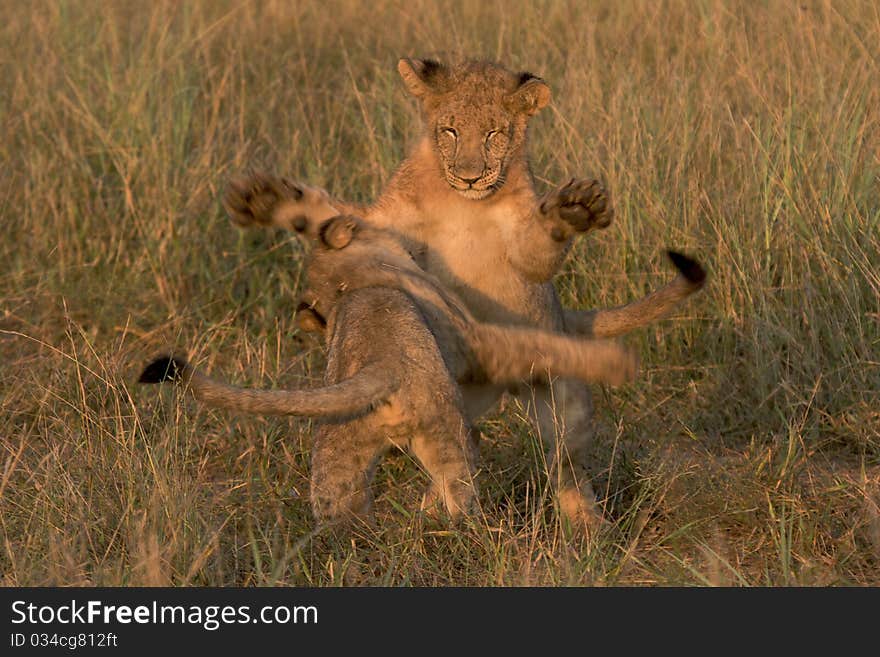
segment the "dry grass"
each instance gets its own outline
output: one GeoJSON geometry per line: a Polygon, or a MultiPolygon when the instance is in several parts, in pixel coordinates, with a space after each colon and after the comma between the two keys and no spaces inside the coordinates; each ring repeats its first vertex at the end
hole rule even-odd
{"type": "Polygon", "coordinates": [[[880,584],[880,14],[874,2],[550,2],[523,3],[515,16],[505,3],[403,1],[355,2],[25,3],[3,0],[0,33],[0,259],[0,582],[7,584],[327,584],[343,582],[406,584],[880,584]],[[406,456],[389,460],[380,477],[381,532],[330,552],[306,537],[311,527],[307,503],[309,423],[207,412],[164,391],[132,385],[145,357],[170,345],[188,347],[198,362],[241,383],[292,386],[320,379],[321,349],[300,335],[291,318],[300,281],[301,250],[288,235],[235,231],[216,202],[230,174],[256,164],[325,185],[341,196],[368,200],[379,190],[418,128],[416,113],[393,71],[397,56],[447,52],[487,57],[542,74],[554,88],[554,106],[537,118],[532,135],[533,169],[542,185],[591,172],[604,176],[617,201],[616,224],[579,243],[558,283],[566,303],[587,306],[623,303],[669,277],[660,249],[670,244],[696,253],[710,265],[711,283],[681,316],[633,337],[643,353],[645,374],[634,386],[598,394],[597,484],[616,527],[589,547],[567,539],[553,508],[537,442],[514,405],[484,423],[483,517],[471,526],[446,531],[428,526],[414,509],[424,477],[406,456]]]}

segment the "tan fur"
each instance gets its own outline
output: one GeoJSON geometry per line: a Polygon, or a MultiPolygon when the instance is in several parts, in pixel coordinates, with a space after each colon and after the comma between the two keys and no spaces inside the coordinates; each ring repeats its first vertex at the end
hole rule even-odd
{"type": "Polygon", "coordinates": [[[442,286],[436,278],[421,270],[393,232],[374,227],[353,216],[339,216],[321,226],[319,246],[313,250],[308,268],[309,289],[306,293],[310,308],[320,318],[313,324],[321,326],[321,319],[333,306],[339,296],[364,287],[384,286],[405,291],[415,302],[436,339],[449,371],[458,383],[517,383],[524,380],[547,381],[552,376],[572,377],[582,381],[620,384],[634,378],[637,365],[636,356],[615,343],[602,340],[580,339],[544,330],[519,326],[497,325],[477,321],[457,297],[442,286]]]}
{"type": "Polygon", "coordinates": [[[212,406],[253,413],[304,415],[328,418],[316,434],[312,456],[312,504],[317,520],[331,522],[370,517],[370,485],[377,460],[392,445],[411,449],[429,472],[434,486],[428,498],[443,503],[452,516],[467,508],[473,496],[472,479],[476,449],[455,382],[483,381],[504,384],[526,379],[547,380],[552,374],[616,383],[631,379],[636,371],[636,356],[613,343],[578,339],[529,328],[485,325],[474,320],[458,300],[418,267],[393,234],[372,227],[353,217],[338,217],[323,224],[308,267],[310,305],[301,308],[300,321],[327,328],[328,363],[324,387],[312,390],[258,390],[235,387],[209,377],[179,357],[163,357],[147,366],[140,381],[157,382],[171,378],[187,386],[198,400],[212,406]]]}
{"type": "MultiPolygon", "coordinates": [[[[585,333],[592,336],[614,335],[634,329],[666,315],[703,284],[681,276],[667,286],[668,294],[655,295],[620,309],[563,312],[551,281],[568,251],[574,236],[609,224],[613,215],[607,193],[596,180],[574,180],[541,197],[535,193],[526,157],[526,131],[529,118],[550,102],[550,89],[542,80],[525,73],[517,74],[497,65],[472,61],[450,66],[427,60],[402,59],[397,67],[410,93],[420,101],[425,132],[373,205],[361,209],[366,222],[395,231],[425,270],[438,278],[479,320],[585,333]]],[[[581,384],[562,380],[553,394],[548,387],[537,387],[530,396],[536,403],[532,408],[541,436],[547,445],[551,462],[559,465],[560,502],[564,513],[578,525],[589,526],[599,520],[585,470],[592,403],[589,391],[581,384]]],[[[344,202],[324,196],[316,203],[285,203],[270,222],[285,226],[283,217],[295,214],[319,220],[335,209],[341,212],[353,209],[344,202]]],[[[471,415],[487,410],[502,392],[498,387],[466,387],[465,402],[471,415]]],[[[232,185],[231,198],[245,199],[252,190],[232,185]]],[[[240,223],[248,223],[235,213],[234,204],[226,204],[240,223]]]]}
{"type": "Polygon", "coordinates": [[[223,408],[263,413],[306,414],[323,418],[314,435],[311,456],[311,503],[317,522],[333,524],[372,520],[372,481],[379,458],[391,447],[407,448],[422,464],[433,481],[430,498],[443,504],[453,517],[468,509],[474,494],[472,478],[477,447],[463,413],[459,390],[447,372],[435,340],[414,303],[404,292],[384,287],[366,287],[340,295],[329,314],[327,328],[328,356],[323,388],[298,391],[256,390],[237,388],[208,377],[181,359],[162,358],[148,366],[140,380],[147,383],[169,379],[154,366],[169,363],[174,379],[187,385],[202,402],[223,408]]]}

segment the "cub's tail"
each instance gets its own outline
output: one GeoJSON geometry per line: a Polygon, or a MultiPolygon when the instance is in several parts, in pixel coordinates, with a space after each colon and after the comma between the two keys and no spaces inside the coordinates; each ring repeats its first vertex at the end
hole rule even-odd
{"type": "Polygon", "coordinates": [[[486,379],[493,383],[513,383],[524,380],[539,381],[548,381],[550,377],[561,377],[578,379],[587,382],[620,385],[634,379],[637,375],[639,362],[635,352],[611,340],[597,340],[560,334],[540,329],[514,326],[500,326],[488,324],[476,324],[472,329],[475,345],[475,354],[486,379]]]}
{"type": "Polygon", "coordinates": [[[374,366],[367,366],[346,380],[319,388],[307,390],[265,390],[244,388],[227,384],[207,376],[179,356],[170,355],[157,358],[146,366],[139,378],[139,383],[159,383],[170,381],[186,386],[198,400],[209,406],[254,414],[318,417],[347,417],[367,412],[389,397],[398,387],[396,381],[390,380],[387,373],[374,366]]]}
{"type": "Polygon", "coordinates": [[[615,337],[645,326],[668,316],[685,300],[703,287],[706,279],[706,273],[703,267],[695,260],[678,252],[670,250],[666,253],[679,272],[678,276],[671,282],[641,299],[628,304],[608,309],[579,310],[565,309],[564,314],[566,332],[597,338],[615,337]]]}

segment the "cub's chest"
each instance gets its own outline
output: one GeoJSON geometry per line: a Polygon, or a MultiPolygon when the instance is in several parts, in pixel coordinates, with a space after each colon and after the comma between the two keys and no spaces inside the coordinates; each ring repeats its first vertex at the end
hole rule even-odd
{"type": "Polygon", "coordinates": [[[498,273],[503,274],[508,267],[506,232],[519,221],[517,209],[507,204],[495,204],[476,202],[462,202],[436,207],[425,208],[424,239],[426,246],[427,269],[440,273],[447,270],[460,278],[471,281],[498,273]]]}

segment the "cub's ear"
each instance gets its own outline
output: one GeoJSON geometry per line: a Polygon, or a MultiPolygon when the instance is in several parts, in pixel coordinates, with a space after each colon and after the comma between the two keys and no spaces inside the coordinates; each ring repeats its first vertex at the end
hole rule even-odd
{"type": "Polygon", "coordinates": [[[295,316],[297,325],[301,330],[308,332],[317,333],[325,332],[326,324],[326,319],[316,309],[316,308],[305,300],[299,303],[295,316]]]}
{"type": "Polygon", "coordinates": [[[327,220],[319,227],[319,238],[322,244],[330,249],[339,250],[344,248],[350,244],[354,237],[359,227],[360,222],[358,218],[348,215],[337,215],[337,216],[327,220]]]}
{"type": "Polygon", "coordinates": [[[551,97],[550,87],[541,79],[527,72],[519,73],[519,85],[516,90],[512,92],[508,98],[508,105],[510,109],[532,116],[549,104],[551,97]]]}
{"type": "Polygon", "coordinates": [[[399,60],[397,68],[409,92],[417,98],[423,98],[430,95],[442,92],[447,80],[447,69],[443,64],[431,59],[417,59],[403,58],[399,60]]]}

